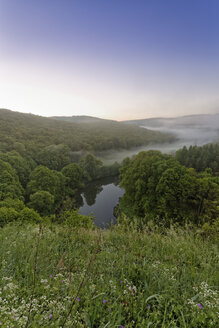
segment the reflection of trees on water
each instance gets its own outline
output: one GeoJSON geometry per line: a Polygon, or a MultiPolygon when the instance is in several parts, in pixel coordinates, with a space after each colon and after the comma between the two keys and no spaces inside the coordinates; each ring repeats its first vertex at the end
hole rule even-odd
{"type": "MultiPolygon", "coordinates": [[[[116,185],[120,184],[119,183],[118,177],[108,177],[106,178],[97,180],[87,184],[82,192],[84,197],[86,201],[88,206],[91,206],[95,204],[97,195],[103,190],[103,186],[113,183],[116,185]]],[[[81,200],[82,198],[80,194],[81,200]]],[[[82,199],[82,204],[83,202],[83,200],[82,199]]],[[[82,205],[79,206],[83,206],[83,203],[82,205]]]]}
{"type": "Polygon", "coordinates": [[[91,185],[93,186],[89,186],[84,190],[83,194],[87,203],[87,205],[92,206],[94,203],[95,205],[96,200],[96,196],[103,190],[102,185],[91,185]]]}
{"type": "Polygon", "coordinates": [[[77,209],[78,208],[83,206],[84,204],[83,199],[80,193],[77,193],[75,196],[75,201],[77,209]]]}

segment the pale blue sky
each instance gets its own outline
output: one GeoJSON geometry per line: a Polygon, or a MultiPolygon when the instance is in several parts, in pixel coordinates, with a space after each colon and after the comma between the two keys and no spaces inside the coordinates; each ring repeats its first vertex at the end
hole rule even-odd
{"type": "Polygon", "coordinates": [[[0,0],[0,107],[47,116],[56,115],[88,115],[121,120],[126,119],[165,116],[175,116],[199,113],[214,113],[219,111],[219,1],[211,0],[89,0],[0,0]]]}

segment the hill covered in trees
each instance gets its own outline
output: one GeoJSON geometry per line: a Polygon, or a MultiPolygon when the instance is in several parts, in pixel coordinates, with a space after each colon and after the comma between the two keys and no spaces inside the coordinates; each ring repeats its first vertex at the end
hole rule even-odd
{"type": "Polygon", "coordinates": [[[195,126],[199,125],[204,126],[210,126],[214,127],[218,129],[219,123],[219,113],[215,114],[204,114],[190,115],[177,117],[163,118],[165,117],[143,119],[131,120],[123,121],[123,123],[135,124],[139,126],[146,125],[144,126],[157,127],[168,127],[175,126],[173,127],[182,126],[195,126]]]}
{"type": "Polygon", "coordinates": [[[4,109],[0,109],[0,150],[15,150],[24,149],[32,154],[48,147],[56,147],[61,145],[70,151],[80,151],[84,150],[94,151],[98,151],[114,149],[126,149],[152,143],[170,141],[174,139],[173,135],[148,130],[133,126],[127,126],[117,122],[105,120],[95,120],[92,124],[84,123],[77,123],[67,122],[55,119],[42,117],[30,114],[19,113],[4,109]]]}
{"type": "Polygon", "coordinates": [[[109,122],[116,122],[115,120],[111,120],[103,119],[97,117],[82,115],[78,115],[80,116],[54,116],[50,118],[55,119],[57,120],[69,122],[76,123],[92,123],[109,122]]]}
{"type": "Polygon", "coordinates": [[[180,148],[184,145],[190,146],[191,145],[198,145],[200,146],[205,144],[219,141],[219,114],[205,114],[200,115],[194,115],[178,117],[166,118],[154,118],[135,120],[122,122],[124,123],[147,128],[155,131],[166,132],[172,133],[181,143],[180,148]]]}

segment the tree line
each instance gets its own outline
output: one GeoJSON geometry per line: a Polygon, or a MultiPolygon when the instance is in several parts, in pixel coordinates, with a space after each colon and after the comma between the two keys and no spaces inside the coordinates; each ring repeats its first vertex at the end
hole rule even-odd
{"type": "Polygon", "coordinates": [[[103,165],[101,161],[92,154],[88,153],[77,162],[72,162],[66,165],[59,170],[54,170],[44,165],[38,165],[31,157],[22,157],[17,151],[13,151],[0,154],[0,224],[3,225],[7,222],[23,216],[23,210],[25,210],[25,220],[28,212],[32,218],[39,219],[39,215],[44,216],[55,214],[57,217],[66,210],[71,210],[77,208],[76,197],[77,192],[83,188],[86,183],[105,177],[118,175],[119,165],[118,163],[108,166],[103,165]]]}
{"type": "MultiPolygon", "coordinates": [[[[152,131],[132,125],[124,124],[114,121],[102,120],[91,123],[75,123],[62,121],[50,118],[47,118],[29,114],[24,114],[4,109],[0,109],[0,150],[5,151],[15,150],[21,153],[29,154],[36,161],[40,159],[46,162],[58,153],[61,155],[60,161],[70,161],[75,152],[80,151],[95,151],[127,149],[144,145],[151,143],[173,141],[175,138],[170,134],[152,131]]],[[[57,163],[60,168],[61,163],[57,163]]]]}
{"type": "Polygon", "coordinates": [[[206,222],[213,222],[218,218],[219,212],[219,178],[217,169],[218,161],[218,145],[209,145],[204,147],[193,147],[188,150],[184,148],[178,151],[175,156],[164,154],[158,151],[141,152],[131,159],[128,158],[124,160],[120,172],[121,186],[125,189],[125,193],[119,204],[120,210],[130,217],[136,217],[143,218],[147,221],[152,220],[160,224],[167,225],[172,223],[185,224],[185,223],[202,224],[206,222]],[[196,154],[200,152],[203,156],[200,158],[192,157],[189,163],[190,154],[196,154]],[[213,155],[214,161],[210,160],[211,154],[209,149],[215,149],[215,154],[213,155]],[[202,171],[197,170],[191,166],[193,165],[203,169],[202,171]],[[186,161],[187,167],[181,164],[180,160],[184,165],[186,161]],[[212,169],[210,164],[213,164],[214,171],[212,169]],[[185,152],[188,156],[182,156],[185,152]],[[217,165],[213,163],[217,161],[217,165]]]}

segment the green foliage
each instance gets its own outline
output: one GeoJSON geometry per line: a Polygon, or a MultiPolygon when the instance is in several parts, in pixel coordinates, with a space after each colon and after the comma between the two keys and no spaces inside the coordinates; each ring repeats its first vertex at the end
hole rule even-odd
{"type": "Polygon", "coordinates": [[[46,147],[39,153],[37,158],[36,160],[39,165],[42,165],[47,167],[50,169],[59,171],[60,170],[65,166],[69,164],[70,162],[70,149],[68,146],[60,144],[61,145],[51,145],[46,147]]]}
{"type": "Polygon", "coordinates": [[[40,220],[41,222],[41,218],[39,214],[34,210],[32,208],[24,207],[19,213],[19,219],[21,222],[30,223],[39,223],[40,220]]]}
{"type": "Polygon", "coordinates": [[[119,174],[119,172],[120,164],[116,162],[114,164],[106,166],[106,165],[101,166],[99,169],[99,174],[98,172],[99,178],[100,178],[116,176],[120,175],[119,174]]]}
{"type": "Polygon", "coordinates": [[[99,171],[103,163],[92,154],[88,154],[80,160],[80,165],[83,171],[83,177],[88,181],[94,180],[99,177],[99,171]]]}
{"type": "Polygon", "coordinates": [[[73,163],[64,167],[61,172],[65,177],[66,191],[66,193],[70,195],[74,195],[75,190],[79,189],[79,188],[83,187],[83,171],[81,167],[75,163],[73,163]]]}
{"type": "Polygon", "coordinates": [[[40,190],[30,195],[30,201],[28,205],[39,213],[44,216],[45,215],[51,214],[53,209],[54,203],[54,197],[48,191],[40,190]]]}
{"type": "Polygon", "coordinates": [[[18,199],[7,198],[2,201],[0,201],[0,207],[14,208],[17,211],[21,211],[25,206],[23,202],[24,201],[22,201],[18,199]]]}
{"type": "Polygon", "coordinates": [[[11,151],[11,152],[4,153],[0,153],[0,159],[4,161],[9,163],[15,170],[19,178],[19,180],[22,186],[25,187],[28,181],[32,166],[34,165],[32,161],[30,161],[30,162],[23,158],[20,154],[15,151],[11,151]]]}
{"type": "Polygon", "coordinates": [[[16,220],[19,218],[19,215],[17,211],[13,208],[4,207],[0,207],[0,227],[2,227],[6,224],[16,220]]]}
{"type": "Polygon", "coordinates": [[[141,152],[130,161],[125,163],[121,170],[121,186],[125,188],[125,193],[120,203],[123,210],[133,216],[146,217],[150,219],[154,219],[168,225],[172,222],[184,223],[188,221],[198,224],[206,221],[210,221],[216,218],[218,214],[219,185],[212,176],[209,171],[198,175],[194,169],[189,169],[179,164],[179,162],[170,155],[164,155],[157,151],[149,151],[147,152],[141,152]]]}
{"type": "Polygon", "coordinates": [[[207,168],[211,168],[214,174],[219,174],[219,143],[214,143],[216,144],[208,144],[201,147],[196,146],[184,147],[176,152],[176,158],[181,164],[186,166],[195,168],[198,172],[205,170],[207,168]]]}
{"type": "Polygon", "coordinates": [[[52,169],[59,169],[68,164],[68,160],[70,153],[66,154],[67,146],[72,151],[86,150],[89,151],[93,150],[126,149],[152,143],[170,141],[174,140],[173,135],[152,131],[132,125],[124,124],[113,121],[101,120],[90,124],[84,123],[71,123],[29,114],[24,114],[4,109],[0,109],[0,150],[5,151],[15,150],[19,151],[21,155],[25,152],[29,154],[36,160],[38,164],[42,164],[47,166],[52,169]],[[58,154],[62,156],[58,159],[58,154]]]}
{"type": "Polygon", "coordinates": [[[0,202],[0,225],[1,227],[5,225],[14,221],[25,222],[39,222],[40,218],[39,214],[32,209],[25,207],[24,203],[20,200],[18,199],[14,199],[8,198],[1,201],[0,202]]]}
{"type": "Polygon", "coordinates": [[[27,194],[30,195],[37,192],[38,191],[46,191],[55,197],[54,198],[55,202],[60,202],[63,197],[64,197],[65,193],[65,188],[64,190],[65,182],[65,178],[61,172],[58,172],[54,170],[50,170],[50,169],[44,166],[37,166],[32,172],[30,176],[30,180],[28,184],[27,185],[27,194]]]}
{"type": "Polygon", "coordinates": [[[73,228],[73,227],[80,228],[84,228],[88,229],[90,228],[94,228],[93,219],[94,218],[90,216],[86,216],[79,214],[76,210],[74,211],[66,211],[59,217],[58,222],[69,226],[73,228]]]}
{"type": "Polygon", "coordinates": [[[31,306],[29,327],[62,327],[67,314],[74,299],[72,310],[66,322],[65,327],[87,328],[104,327],[111,328],[124,326],[125,328],[164,327],[174,327],[205,328],[218,326],[218,293],[217,289],[219,265],[217,244],[213,241],[199,236],[190,229],[167,229],[164,234],[152,229],[140,232],[133,227],[129,230],[126,224],[107,231],[102,231],[71,227],[71,225],[44,225],[40,237],[37,225],[19,226],[15,224],[6,226],[0,230],[0,319],[3,327],[22,328],[26,325],[29,310],[31,306]]]}
{"type": "Polygon", "coordinates": [[[216,239],[214,240],[218,241],[219,237],[219,218],[218,218],[211,224],[208,223],[210,222],[205,222],[202,226],[197,232],[199,234],[206,238],[210,238],[212,240],[216,239]]]}
{"type": "Polygon", "coordinates": [[[116,161],[114,164],[106,166],[102,164],[104,163],[92,154],[89,153],[81,159],[79,163],[79,164],[83,171],[83,177],[87,182],[107,177],[118,176],[119,172],[120,165],[116,161]]]}
{"type": "Polygon", "coordinates": [[[0,200],[2,200],[6,198],[17,198],[22,199],[23,191],[23,189],[19,181],[19,179],[15,171],[10,164],[1,160],[0,161],[0,200]]]}

